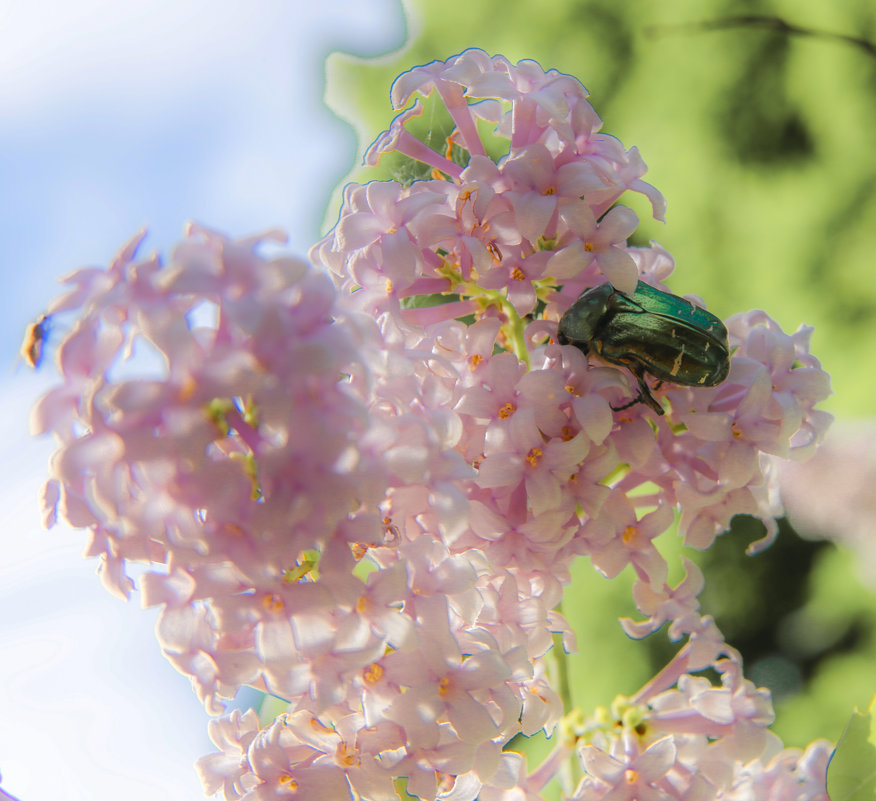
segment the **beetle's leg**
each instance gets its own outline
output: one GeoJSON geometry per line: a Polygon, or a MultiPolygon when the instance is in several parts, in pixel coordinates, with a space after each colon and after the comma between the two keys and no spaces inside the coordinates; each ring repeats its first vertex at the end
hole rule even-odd
{"type": "Polygon", "coordinates": [[[640,402],[645,403],[659,415],[664,415],[665,413],[663,408],[653,396],[644,378],[642,371],[630,368],[636,377],[639,388],[639,395],[629,402],[623,405],[615,407],[610,407],[615,411],[620,411],[628,408],[640,402]]]}
{"type": "Polygon", "coordinates": [[[611,406],[610,408],[614,411],[621,411],[629,408],[643,401],[643,397],[641,395],[637,395],[636,397],[624,404],[619,406],[611,406]]]}
{"type": "Polygon", "coordinates": [[[652,395],[650,389],[644,379],[643,375],[639,371],[636,375],[640,391],[639,400],[645,403],[656,412],[660,416],[664,415],[664,409],[652,395]]]}

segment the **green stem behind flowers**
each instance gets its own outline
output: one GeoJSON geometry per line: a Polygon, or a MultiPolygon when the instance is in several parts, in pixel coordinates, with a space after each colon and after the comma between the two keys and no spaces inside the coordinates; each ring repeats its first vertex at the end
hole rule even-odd
{"type": "MultiPolygon", "coordinates": [[[[561,699],[563,708],[568,713],[574,709],[569,673],[568,656],[563,645],[562,634],[556,631],[553,635],[553,647],[551,651],[553,656],[552,671],[553,685],[561,699]]],[[[564,795],[571,795],[580,778],[580,767],[573,749],[572,758],[565,760],[560,774],[564,795]]],[[[558,737],[569,737],[568,728],[561,725],[558,731],[558,737]]],[[[561,604],[556,607],[558,612],[562,613],[561,604]]]]}

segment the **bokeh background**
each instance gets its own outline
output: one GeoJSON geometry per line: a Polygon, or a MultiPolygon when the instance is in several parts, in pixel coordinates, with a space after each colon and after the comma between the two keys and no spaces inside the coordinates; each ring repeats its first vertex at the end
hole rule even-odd
{"type": "MultiPolygon", "coordinates": [[[[838,419],[824,466],[787,474],[793,524],[783,520],[777,544],[754,558],[743,553],[763,529],[741,517],[708,553],[693,555],[707,574],[703,605],[745,656],[748,676],[773,690],[777,711],[775,730],[789,746],[839,736],[854,705],[865,707],[876,688],[876,436],[873,429],[876,346],[876,285],[870,279],[876,244],[876,22],[873,0],[671,0],[546,0],[537,4],[460,0],[256,0],[147,1],[12,2],[0,6],[0,266],[8,289],[0,298],[0,362],[11,366],[3,383],[3,542],[0,552],[0,760],[5,787],[27,799],[191,799],[201,797],[190,763],[208,749],[202,713],[183,679],[161,660],[150,631],[155,616],[107,597],[81,557],[82,534],[40,530],[35,500],[51,444],[26,439],[27,406],[52,382],[50,365],[33,374],[14,362],[22,333],[55,293],[54,278],[84,264],[104,264],[133,232],[148,226],[147,248],[168,248],[190,218],[238,236],[280,224],[290,232],[290,247],[301,254],[337,216],[337,186],[356,173],[362,150],[389,123],[389,83],[403,70],[474,46],[518,60],[527,57],[582,79],[608,132],[640,150],[669,206],[665,224],[654,222],[638,197],[626,199],[642,219],[633,244],[657,240],[677,258],[672,290],[700,295],[719,316],[763,307],[789,331],[804,323],[816,327],[811,346],[832,376],[834,395],[826,406],[838,419]]],[[[585,710],[636,690],[672,653],[662,631],[643,644],[627,641],[614,619],[632,614],[628,575],[607,583],[582,561],[564,608],[579,636],[579,654],[573,658],[574,698],[585,710]]],[[[671,535],[661,539],[667,552],[680,548],[671,535]]]]}

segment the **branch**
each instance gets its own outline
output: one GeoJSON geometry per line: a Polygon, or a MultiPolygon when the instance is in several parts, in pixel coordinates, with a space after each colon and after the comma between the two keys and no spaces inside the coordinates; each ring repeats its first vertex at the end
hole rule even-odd
{"type": "Polygon", "coordinates": [[[683,32],[717,30],[741,27],[759,28],[785,34],[789,36],[804,36],[841,41],[859,49],[870,56],[876,58],[876,44],[864,38],[806,27],[790,23],[779,17],[753,14],[736,15],[714,20],[667,25],[648,26],[645,30],[646,35],[654,37],[683,32]]]}

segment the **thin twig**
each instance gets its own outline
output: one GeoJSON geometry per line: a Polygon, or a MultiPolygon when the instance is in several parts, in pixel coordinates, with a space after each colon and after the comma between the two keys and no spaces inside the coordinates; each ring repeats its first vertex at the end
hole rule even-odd
{"type": "Polygon", "coordinates": [[[876,44],[864,38],[806,27],[790,23],[780,17],[750,14],[730,16],[721,19],[666,25],[649,26],[645,31],[646,35],[655,37],[676,33],[710,30],[718,30],[739,27],[754,27],[786,34],[836,40],[856,47],[872,57],[876,58],[876,44]]]}

